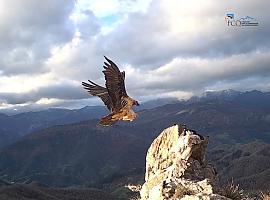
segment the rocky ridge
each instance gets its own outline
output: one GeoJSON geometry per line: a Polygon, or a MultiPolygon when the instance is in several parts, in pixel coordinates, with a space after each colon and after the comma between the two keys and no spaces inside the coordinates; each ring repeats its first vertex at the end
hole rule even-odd
{"type": "Polygon", "coordinates": [[[153,142],[148,150],[146,158],[146,166],[145,181],[140,192],[141,200],[174,200],[178,199],[189,200],[225,200],[229,198],[217,194],[217,174],[213,166],[209,165],[205,159],[205,155],[208,143],[208,137],[204,137],[192,130],[187,130],[183,125],[175,125],[164,130],[153,142]]]}

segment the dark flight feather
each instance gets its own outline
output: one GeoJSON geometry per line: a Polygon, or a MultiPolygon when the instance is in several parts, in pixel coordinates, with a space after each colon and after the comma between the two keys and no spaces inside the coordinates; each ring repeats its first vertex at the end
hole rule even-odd
{"type": "Polygon", "coordinates": [[[123,97],[127,97],[124,80],[125,78],[125,74],[124,72],[120,72],[119,68],[117,67],[115,63],[110,60],[106,57],[105,58],[107,62],[104,62],[105,66],[104,67],[105,70],[101,71],[104,73],[106,82],[106,87],[108,91],[110,97],[114,108],[115,108],[115,111],[119,111],[122,107],[123,109],[123,103],[120,102],[123,101],[123,97]]]}
{"type": "Polygon", "coordinates": [[[84,89],[86,89],[91,95],[100,97],[101,99],[110,111],[111,109],[112,111],[112,106],[109,95],[107,89],[89,80],[87,80],[91,83],[90,84],[85,82],[82,82],[83,87],[84,85],[84,89]]]}

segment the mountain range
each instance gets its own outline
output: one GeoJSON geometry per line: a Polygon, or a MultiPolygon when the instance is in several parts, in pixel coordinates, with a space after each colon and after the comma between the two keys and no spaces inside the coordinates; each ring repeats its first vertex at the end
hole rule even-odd
{"type": "MultiPolygon", "coordinates": [[[[9,145],[17,140],[21,137],[32,132],[49,127],[56,125],[61,125],[73,123],[93,119],[98,119],[107,114],[108,112],[104,106],[88,106],[83,108],[70,110],[71,109],[52,108],[44,110],[32,112],[28,112],[10,115],[4,113],[0,113],[0,149],[5,146],[9,145]]],[[[159,99],[148,101],[142,104],[137,110],[150,109],[159,105],[164,105],[168,103],[174,103],[179,101],[174,98],[165,98],[163,99],[159,99]]],[[[8,111],[5,112],[9,113],[8,111]]]]}
{"type": "Polygon", "coordinates": [[[251,191],[256,191],[265,190],[267,191],[270,187],[270,144],[260,141],[256,140],[246,144],[241,144],[227,145],[229,144],[220,145],[212,149],[209,154],[209,158],[216,168],[220,179],[224,184],[232,180],[240,185],[244,189],[251,191]]]}
{"type": "MultiPolygon", "coordinates": [[[[126,182],[126,178],[138,182],[142,181],[139,177],[144,173],[146,151],[153,140],[163,129],[176,123],[185,124],[190,128],[196,130],[201,134],[210,136],[210,144],[209,159],[217,168],[224,182],[233,177],[247,189],[256,189],[256,185],[265,185],[270,187],[270,182],[265,178],[270,176],[269,166],[266,160],[270,160],[270,149],[268,144],[270,140],[270,93],[257,91],[241,92],[228,90],[226,91],[205,93],[202,97],[194,97],[187,101],[178,101],[156,107],[147,107],[138,111],[139,116],[137,120],[131,123],[122,122],[110,127],[102,127],[98,125],[98,120],[90,117],[86,119],[91,109],[87,107],[80,110],[56,110],[52,109],[35,113],[28,113],[18,114],[25,116],[19,119],[28,119],[28,124],[22,121],[20,126],[15,122],[9,121],[10,124],[6,124],[2,121],[8,115],[0,115],[0,123],[5,125],[5,130],[13,130],[15,134],[19,135],[17,139],[9,144],[4,146],[0,152],[0,179],[10,183],[29,183],[37,181],[48,186],[59,187],[92,187],[101,188],[111,192],[122,182],[126,182]],[[20,129],[24,131],[15,132],[20,129]],[[261,161],[265,163],[258,165],[261,161]],[[32,115],[41,116],[39,118],[32,115]],[[241,169],[245,170],[240,173],[241,169]]],[[[99,113],[95,110],[97,116],[102,114],[102,106],[99,113]]],[[[20,118],[15,115],[10,117],[20,118]]]]}

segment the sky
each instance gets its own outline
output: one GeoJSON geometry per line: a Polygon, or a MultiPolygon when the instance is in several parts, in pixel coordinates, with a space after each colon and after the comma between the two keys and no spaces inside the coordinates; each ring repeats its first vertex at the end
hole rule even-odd
{"type": "Polygon", "coordinates": [[[82,89],[81,82],[89,79],[104,86],[104,78],[102,70],[105,55],[116,63],[120,69],[126,72],[126,87],[129,95],[141,102],[153,99],[167,97],[175,97],[179,99],[187,99],[194,95],[199,95],[206,91],[213,91],[231,89],[243,91],[252,90],[270,91],[270,0],[228,0],[224,1],[208,0],[203,1],[195,0],[76,0],[48,0],[44,1],[28,0],[0,0],[0,112],[7,109],[16,111],[44,109],[50,107],[78,108],[88,105],[101,105],[101,101],[96,97],[89,96],[87,92],[82,89]],[[235,20],[248,16],[253,18],[260,24],[256,26],[228,26],[224,16],[229,13],[233,13],[235,20]]]}

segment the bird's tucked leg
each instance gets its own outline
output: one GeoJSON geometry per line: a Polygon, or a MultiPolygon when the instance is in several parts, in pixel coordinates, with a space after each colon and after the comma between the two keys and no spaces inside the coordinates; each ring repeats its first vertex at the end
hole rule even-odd
{"type": "Polygon", "coordinates": [[[137,116],[137,115],[134,111],[130,109],[129,111],[125,110],[120,110],[119,112],[115,113],[114,112],[102,118],[99,123],[102,125],[106,126],[110,126],[120,120],[127,121],[133,121],[137,116]]]}
{"type": "Polygon", "coordinates": [[[123,116],[122,120],[127,121],[133,121],[137,116],[137,115],[134,111],[130,109],[130,111],[126,113],[127,114],[123,116]]]}
{"type": "Polygon", "coordinates": [[[100,124],[104,126],[110,126],[117,122],[119,120],[115,118],[113,113],[110,114],[102,118],[101,119],[99,123],[100,124]]]}

